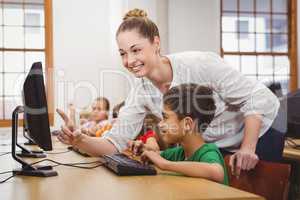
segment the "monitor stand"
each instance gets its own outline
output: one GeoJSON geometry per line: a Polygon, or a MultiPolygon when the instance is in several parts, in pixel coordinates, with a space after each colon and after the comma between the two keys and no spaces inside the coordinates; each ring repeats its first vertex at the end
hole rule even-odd
{"type": "MultiPolygon", "coordinates": [[[[22,150],[21,153],[17,153],[17,154],[19,157],[36,158],[45,158],[46,156],[43,151],[39,150],[30,150],[17,143],[15,144],[22,150]]],[[[25,128],[25,120],[23,123],[23,136],[27,139],[28,139],[27,145],[28,144],[33,145],[37,145],[32,139],[25,134],[26,129],[25,128]]],[[[23,144],[26,145],[26,143],[23,144]]]]}
{"type": "MultiPolygon", "coordinates": [[[[25,125],[25,121],[24,120],[23,127],[23,137],[27,139],[28,141],[23,144],[26,145],[36,145],[36,143],[26,134],[28,131],[28,130],[25,125]]],[[[42,154],[42,151],[41,152],[42,154]]]]}
{"type": "Polygon", "coordinates": [[[36,150],[38,151],[33,150],[29,150],[17,143],[16,146],[17,146],[22,149],[21,153],[17,153],[18,156],[20,157],[35,158],[45,158],[46,156],[46,154],[42,151],[36,150]]]}
{"type": "Polygon", "coordinates": [[[16,175],[32,176],[45,177],[57,176],[58,175],[56,171],[53,171],[52,166],[38,166],[34,165],[34,166],[21,159],[16,153],[16,146],[20,147],[23,151],[24,146],[23,148],[19,146],[17,142],[18,130],[18,114],[24,112],[24,107],[22,106],[17,106],[13,112],[12,121],[12,146],[11,144],[12,150],[12,155],[13,159],[20,163],[23,167],[19,169],[13,170],[13,174],[16,175]]]}

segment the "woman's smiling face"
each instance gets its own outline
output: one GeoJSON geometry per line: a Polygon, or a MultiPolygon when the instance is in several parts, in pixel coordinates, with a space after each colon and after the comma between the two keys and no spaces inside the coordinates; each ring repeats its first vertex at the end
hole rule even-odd
{"type": "Polygon", "coordinates": [[[117,37],[117,42],[124,67],[132,73],[138,78],[146,76],[150,74],[152,70],[155,63],[159,57],[159,54],[157,54],[158,44],[155,42],[150,43],[149,39],[143,37],[135,30],[128,31],[120,32],[117,37]]]}

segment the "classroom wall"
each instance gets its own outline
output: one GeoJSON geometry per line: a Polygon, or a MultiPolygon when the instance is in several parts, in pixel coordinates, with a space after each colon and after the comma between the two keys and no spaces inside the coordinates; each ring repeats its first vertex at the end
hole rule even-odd
{"type": "Polygon", "coordinates": [[[220,0],[191,0],[187,1],[181,0],[170,0],[169,3],[169,50],[171,53],[189,50],[211,51],[219,53],[220,49],[220,0]]]}

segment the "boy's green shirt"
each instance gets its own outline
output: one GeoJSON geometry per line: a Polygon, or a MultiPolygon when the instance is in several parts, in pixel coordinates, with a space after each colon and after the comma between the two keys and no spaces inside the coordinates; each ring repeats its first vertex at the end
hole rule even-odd
{"type": "Polygon", "coordinates": [[[192,156],[186,159],[185,158],[184,151],[183,147],[179,146],[179,147],[170,148],[162,152],[161,151],[161,156],[166,159],[172,161],[193,161],[200,162],[213,163],[217,163],[221,165],[223,167],[224,171],[224,177],[223,184],[225,185],[229,185],[228,175],[227,172],[224,160],[222,155],[215,144],[213,143],[207,143],[203,145],[197,150],[196,150],[192,156]]]}

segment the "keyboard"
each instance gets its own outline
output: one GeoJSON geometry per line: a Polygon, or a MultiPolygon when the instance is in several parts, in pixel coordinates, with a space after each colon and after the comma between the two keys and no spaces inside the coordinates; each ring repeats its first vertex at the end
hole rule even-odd
{"type": "Polygon", "coordinates": [[[116,174],[120,176],[126,176],[145,175],[156,175],[156,171],[154,167],[149,165],[146,165],[138,161],[134,160],[123,154],[119,153],[118,154],[108,155],[104,155],[103,157],[105,161],[104,167],[105,166],[116,174]]]}

